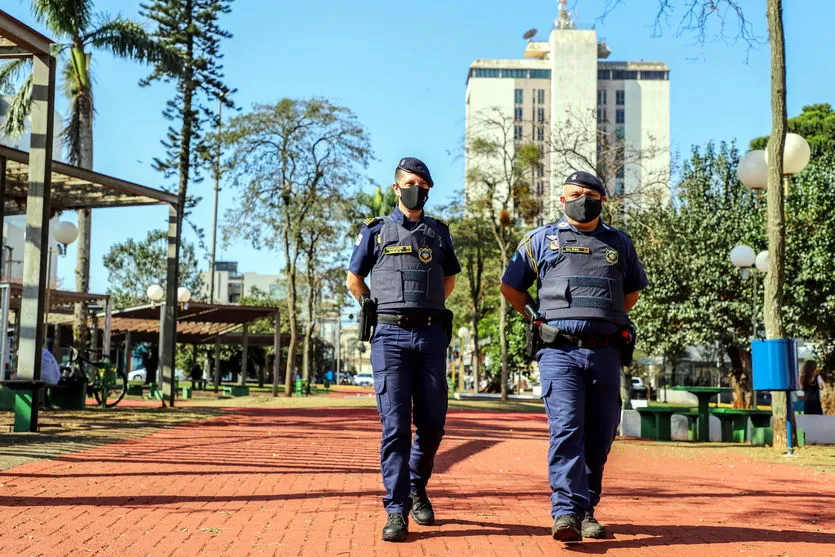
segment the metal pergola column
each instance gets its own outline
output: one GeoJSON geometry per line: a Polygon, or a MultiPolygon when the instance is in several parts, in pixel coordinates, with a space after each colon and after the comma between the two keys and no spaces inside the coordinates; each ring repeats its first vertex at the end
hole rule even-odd
{"type": "Polygon", "coordinates": [[[163,406],[166,402],[173,408],[175,400],[175,363],[176,341],[176,326],[178,306],[177,296],[178,282],[178,265],[180,233],[181,229],[178,209],[174,205],[169,207],[167,259],[166,288],[165,303],[161,311],[164,312],[160,323],[161,327],[159,354],[159,376],[163,398],[163,406]]]}
{"type": "MultiPolygon", "coordinates": [[[[20,315],[20,327],[18,373],[18,379],[36,381],[40,380],[41,348],[43,341],[43,323],[48,245],[52,151],[54,118],[55,72],[55,59],[47,54],[33,55],[33,73],[31,123],[31,141],[29,167],[29,188],[27,197],[23,279],[23,294],[20,315]]],[[[18,400],[25,402],[16,406],[15,431],[38,431],[39,388],[33,388],[30,393],[18,392],[18,400]]]]}

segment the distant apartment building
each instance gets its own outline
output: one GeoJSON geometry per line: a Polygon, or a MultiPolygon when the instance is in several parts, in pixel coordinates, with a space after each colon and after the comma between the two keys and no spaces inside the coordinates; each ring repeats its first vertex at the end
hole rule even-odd
{"type": "MultiPolygon", "coordinates": [[[[559,197],[564,179],[573,170],[600,171],[610,195],[639,192],[642,187],[667,183],[670,165],[669,144],[669,69],[663,62],[607,62],[610,51],[605,42],[599,41],[595,29],[578,29],[564,1],[560,0],[560,13],[547,40],[534,40],[535,30],[529,32],[523,59],[477,59],[470,65],[465,97],[467,145],[473,137],[486,136],[499,141],[497,129],[484,125],[485,114],[509,124],[501,133],[506,137],[512,136],[512,146],[535,142],[545,154],[543,163],[532,171],[529,180],[532,192],[539,203],[540,220],[548,221],[560,216],[559,197]]],[[[468,172],[473,162],[468,151],[464,159],[468,172]]]]}
{"type": "MultiPolygon", "coordinates": [[[[238,262],[230,261],[218,261],[215,266],[214,294],[213,299],[215,303],[239,303],[242,296],[253,296],[259,293],[274,298],[283,298],[287,296],[287,286],[283,275],[276,275],[253,273],[238,273],[238,262]]],[[[211,272],[202,272],[201,276],[202,286],[201,296],[206,300],[210,299],[211,272]]]]}

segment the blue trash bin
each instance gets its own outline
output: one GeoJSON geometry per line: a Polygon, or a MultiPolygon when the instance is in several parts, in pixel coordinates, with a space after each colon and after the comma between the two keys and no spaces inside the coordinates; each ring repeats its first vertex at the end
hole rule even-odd
{"type": "Polygon", "coordinates": [[[766,339],[752,341],[753,389],[769,391],[792,391],[798,389],[797,348],[796,342],[792,339],[766,339]]]}

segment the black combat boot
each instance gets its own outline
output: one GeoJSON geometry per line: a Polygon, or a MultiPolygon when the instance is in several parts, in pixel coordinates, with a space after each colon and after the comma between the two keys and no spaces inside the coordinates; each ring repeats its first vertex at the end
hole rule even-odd
{"type": "Polygon", "coordinates": [[[408,520],[406,515],[402,513],[390,513],[382,532],[382,538],[384,541],[397,542],[405,541],[408,534],[408,520]]]}
{"type": "Polygon", "coordinates": [[[431,503],[426,495],[421,496],[414,492],[409,495],[411,502],[411,516],[417,524],[426,526],[433,525],[435,521],[434,511],[431,503]]]}
{"type": "Polygon", "coordinates": [[[561,515],[556,518],[552,528],[552,535],[555,540],[566,542],[577,542],[582,541],[582,537],[580,523],[574,515],[561,515]]]}
{"type": "Polygon", "coordinates": [[[581,533],[584,538],[603,539],[607,537],[607,532],[604,526],[599,523],[594,516],[593,511],[586,513],[581,525],[581,533]]]}

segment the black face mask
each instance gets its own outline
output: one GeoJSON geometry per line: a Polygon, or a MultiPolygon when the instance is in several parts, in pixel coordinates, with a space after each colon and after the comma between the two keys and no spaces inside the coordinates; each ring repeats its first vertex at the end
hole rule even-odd
{"type": "Polygon", "coordinates": [[[405,207],[410,210],[419,210],[423,208],[428,198],[429,190],[418,186],[413,186],[408,188],[399,188],[401,193],[400,200],[405,207]]]}
{"type": "Polygon", "coordinates": [[[573,200],[565,202],[565,214],[570,218],[581,223],[586,223],[590,222],[599,216],[602,210],[602,203],[600,199],[595,199],[587,196],[583,196],[573,200]]]}

